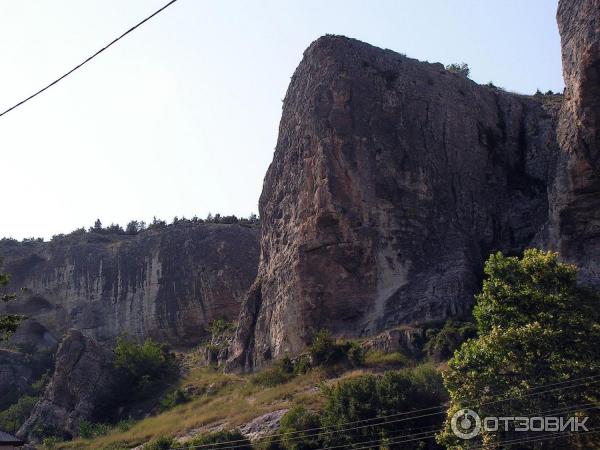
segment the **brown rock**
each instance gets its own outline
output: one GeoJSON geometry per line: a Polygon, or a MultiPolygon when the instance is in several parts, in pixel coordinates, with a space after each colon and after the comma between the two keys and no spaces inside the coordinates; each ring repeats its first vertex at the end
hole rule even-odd
{"type": "Polygon", "coordinates": [[[258,278],[244,306],[228,369],[260,367],[269,359],[301,351],[315,331],[325,327],[338,336],[369,335],[400,324],[418,323],[466,314],[481,283],[483,261],[492,251],[519,252],[542,234],[548,221],[548,187],[553,178],[557,150],[555,129],[559,101],[520,96],[477,84],[464,77],[446,71],[441,65],[424,63],[344,37],[326,36],[310,45],[292,79],[284,103],[277,148],[265,179],[259,207],[261,216],[261,259],[258,278]]]}
{"type": "Polygon", "coordinates": [[[18,432],[18,437],[30,439],[36,438],[40,430],[63,433],[68,437],[78,436],[80,420],[92,421],[103,414],[102,407],[115,391],[118,381],[112,365],[114,354],[77,330],[70,330],[60,345],[56,357],[55,371],[42,398],[36,405],[31,415],[18,432]]]}
{"type": "Polygon", "coordinates": [[[554,187],[552,202],[552,221],[550,246],[558,250],[565,259],[582,267],[582,281],[600,286],[600,4],[600,0],[560,0],[558,9],[557,19],[561,36],[563,71],[566,87],[564,104],[561,110],[558,137],[561,149],[559,170],[554,187]]]}

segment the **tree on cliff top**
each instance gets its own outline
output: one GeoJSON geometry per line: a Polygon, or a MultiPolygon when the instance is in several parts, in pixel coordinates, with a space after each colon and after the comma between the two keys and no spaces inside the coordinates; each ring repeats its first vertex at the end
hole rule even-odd
{"type": "MultiPolygon", "coordinates": [[[[13,333],[14,333],[25,317],[21,315],[13,314],[7,315],[0,315],[0,341],[5,340],[13,333]]],[[[9,282],[10,278],[8,274],[0,272],[0,288],[5,287],[9,282]]],[[[2,293],[0,296],[0,301],[7,302],[13,300],[16,298],[15,294],[10,294],[2,293]]],[[[0,257],[0,268],[2,265],[2,260],[0,257]]]]}
{"type": "MultiPolygon", "coordinates": [[[[577,267],[557,261],[557,254],[531,249],[525,251],[522,258],[507,257],[500,253],[490,256],[485,266],[486,279],[481,293],[477,295],[474,316],[478,325],[479,337],[465,342],[450,361],[443,380],[452,397],[445,428],[438,437],[440,443],[458,449],[481,444],[491,446],[508,439],[525,437],[525,433],[514,432],[514,423],[506,433],[502,425],[497,432],[484,431],[476,438],[465,441],[457,438],[451,429],[453,415],[464,408],[469,408],[482,417],[506,417],[559,416],[566,419],[578,415],[599,417],[597,409],[582,413],[578,408],[585,404],[597,404],[600,399],[598,384],[600,375],[600,294],[590,288],[577,285],[577,267]],[[542,414],[552,410],[553,414],[542,414]]],[[[567,442],[566,438],[584,440],[599,438],[575,432],[573,436],[547,443],[544,448],[577,448],[575,441],[567,442]]],[[[535,442],[518,448],[533,448],[535,442]]]]}

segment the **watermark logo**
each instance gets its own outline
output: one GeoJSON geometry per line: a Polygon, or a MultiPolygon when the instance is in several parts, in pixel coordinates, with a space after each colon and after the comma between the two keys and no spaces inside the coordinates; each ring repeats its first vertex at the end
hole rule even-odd
{"type": "Polygon", "coordinates": [[[586,425],[588,417],[572,417],[568,418],[560,417],[522,417],[518,416],[510,417],[486,417],[482,420],[477,413],[470,409],[461,409],[455,413],[451,419],[451,426],[452,430],[456,436],[462,439],[471,439],[475,437],[483,430],[487,432],[507,431],[526,432],[560,432],[567,431],[572,432],[589,431],[586,425]]]}
{"type": "Polygon", "coordinates": [[[452,430],[456,436],[462,439],[472,439],[480,433],[482,424],[481,419],[477,413],[469,409],[461,409],[454,414],[451,420],[451,426],[452,430]]]}

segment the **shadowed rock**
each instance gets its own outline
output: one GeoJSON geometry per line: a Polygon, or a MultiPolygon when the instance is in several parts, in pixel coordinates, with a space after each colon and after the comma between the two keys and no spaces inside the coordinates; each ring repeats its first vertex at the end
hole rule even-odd
{"type": "Polygon", "coordinates": [[[63,433],[68,437],[78,436],[79,425],[82,420],[94,421],[97,417],[102,417],[101,406],[115,393],[118,380],[112,365],[114,353],[76,330],[70,330],[61,343],[56,356],[55,370],[42,398],[36,405],[30,416],[18,432],[18,437],[31,439],[44,432],[63,433]]]}

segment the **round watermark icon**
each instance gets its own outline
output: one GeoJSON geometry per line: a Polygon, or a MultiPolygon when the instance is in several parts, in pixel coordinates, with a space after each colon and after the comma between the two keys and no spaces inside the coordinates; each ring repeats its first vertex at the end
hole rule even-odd
{"type": "Polygon", "coordinates": [[[481,419],[477,413],[470,409],[461,409],[454,414],[451,420],[451,426],[452,430],[456,436],[462,439],[472,439],[480,433],[481,429],[481,419]]]}

